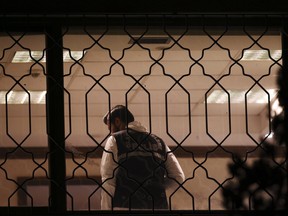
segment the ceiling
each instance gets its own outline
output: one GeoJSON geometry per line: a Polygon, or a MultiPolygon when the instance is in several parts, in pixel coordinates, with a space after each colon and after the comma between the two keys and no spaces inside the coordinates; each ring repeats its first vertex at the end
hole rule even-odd
{"type": "MultiPolygon", "coordinates": [[[[102,117],[109,108],[109,96],[111,106],[118,104],[128,104],[130,110],[134,113],[136,120],[143,122],[151,132],[158,134],[171,146],[179,145],[188,146],[202,146],[219,144],[228,145],[255,145],[261,135],[269,134],[268,107],[268,96],[264,89],[277,89],[276,80],[280,62],[276,62],[272,60],[240,60],[244,50],[281,50],[281,34],[253,35],[238,34],[212,35],[183,33],[179,34],[145,34],[145,37],[168,38],[168,43],[142,43],[135,44],[131,43],[131,37],[139,38],[141,34],[130,35],[126,32],[99,34],[90,34],[88,30],[85,34],[67,32],[63,38],[63,49],[85,51],[85,55],[77,62],[64,63],[65,111],[66,138],[67,146],[91,146],[104,143],[109,131],[102,121],[102,117]],[[259,91],[264,92],[266,103],[247,103],[247,117],[244,103],[209,103],[205,110],[205,94],[208,98],[214,89],[226,90],[259,91]],[[71,114],[68,108],[69,95],[71,114]]],[[[45,62],[37,63],[10,63],[16,51],[26,49],[41,51],[45,49],[45,35],[25,35],[7,36],[3,34],[0,38],[0,91],[17,90],[46,90],[45,62]]],[[[0,146],[10,146],[20,145],[25,146],[47,146],[45,105],[31,104],[31,119],[29,115],[28,104],[17,105],[9,104],[8,109],[2,104],[0,108],[1,125],[0,134],[0,146]]],[[[271,104],[276,99],[271,97],[271,104]]]]}

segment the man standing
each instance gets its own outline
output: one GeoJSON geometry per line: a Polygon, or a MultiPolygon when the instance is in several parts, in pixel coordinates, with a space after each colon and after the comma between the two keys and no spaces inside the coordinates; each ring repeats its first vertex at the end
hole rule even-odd
{"type": "Polygon", "coordinates": [[[111,111],[106,113],[103,120],[110,130],[111,134],[106,143],[101,162],[100,172],[102,179],[101,209],[105,210],[120,209],[168,209],[168,204],[165,190],[174,184],[178,185],[183,183],[185,177],[182,169],[178,161],[169,148],[160,137],[150,133],[139,122],[135,121],[132,113],[124,105],[116,105],[111,111]]]}

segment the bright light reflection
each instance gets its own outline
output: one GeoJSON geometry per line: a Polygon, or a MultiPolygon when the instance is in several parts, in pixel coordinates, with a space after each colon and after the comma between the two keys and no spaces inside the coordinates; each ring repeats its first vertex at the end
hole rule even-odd
{"type": "MultiPolygon", "coordinates": [[[[38,61],[42,62],[46,62],[46,53],[43,51],[30,51],[27,50],[23,51],[16,51],[16,52],[12,60],[12,63],[28,63],[38,61]]],[[[64,50],[63,53],[63,61],[66,62],[74,62],[75,60],[78,61],[82,58],[83,58],[86,53],[86,51],[72,51],[64,50]]]]}
{"type": "Polygon", "coordinates": [[[30,103],[33,104],[45,104],[45,97],[46,91],[8,91],[10,92],[7,95],[7,91],[0,91],[0,104],[6,104],[6,94],[7,96],[7,103],[10,104],[27,104],[29,103],[28,96],[29,96],[28,93],[29,92],[30,96],[30,103]]]}
{"type": "MultiPolygon", "coordinates": [[[[209,103],[217,103],[219,104],[228,103],[228,92],[230,96],[230,102],[233,103],[244,103],[245,101],[245,95],[247,91],[241,90],[227,90],[227,92],[223,90],[213,90],[211,94],[208,96],[207,101],[209,103]]],[[[250,90],[247,94],[247,102],[250,103],[259,103],[261,104],[268,103],[268,94],[262,89],[258,89],[260,90],[250,90]]],[[[270,100],[272,100],[275,96],[277,92],[275,89],[269,89],[267,90],[270,96],[270,100]]]]}

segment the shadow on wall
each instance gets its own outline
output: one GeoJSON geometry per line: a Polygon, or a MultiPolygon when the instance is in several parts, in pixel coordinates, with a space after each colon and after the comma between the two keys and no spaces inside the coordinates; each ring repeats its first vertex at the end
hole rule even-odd
{"type": "MultiPolygon", "coordinates": [[[[247,157],[243,159],[238,156],[234,157],[234,162],[228,164],[228,168],[233,177],[230,181],[223,185],[225,187],[222,191],[223,201],[223,205],[226,209],[241,210],[287,210],[287,153],[288,143],[287,141],[288,135],[285,131],[284,111],[278,115],[275,115],[272,120],[271,128],[273,135],[273,139],[263,138],[261,144],[256,148],[261,148],[261,153],[260,157],[251,163],[247,163],[247,157]],[[276,157],[276,151],[279,151],[279,148],[284,150],[282,153],[284,157],[276,157]]],[[[284,73],[280,69],[278,79],[278,85],[279,87],[278,98],[280,106],[284,107],[285,101],[288,97],[287,84],[285,85],[284,73]]]]}

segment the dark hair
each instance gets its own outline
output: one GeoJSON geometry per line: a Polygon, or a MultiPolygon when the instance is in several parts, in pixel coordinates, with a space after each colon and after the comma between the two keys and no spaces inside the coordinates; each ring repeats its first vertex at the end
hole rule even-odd
{"type": "Polygon", "coordinates": [[[122,105],[117,105],[113,107],[109,113],[109,111],[105,114],[103,118],[103,122],[107,125],[107,118],[108,120],[108,117],[110,122],[114,122],[115,118],[117,117],[121,118],[119,119],[126,124],[131,122],[134,121],[134,117],[132,113],[128,110],[128,108],[122,105]]]}

